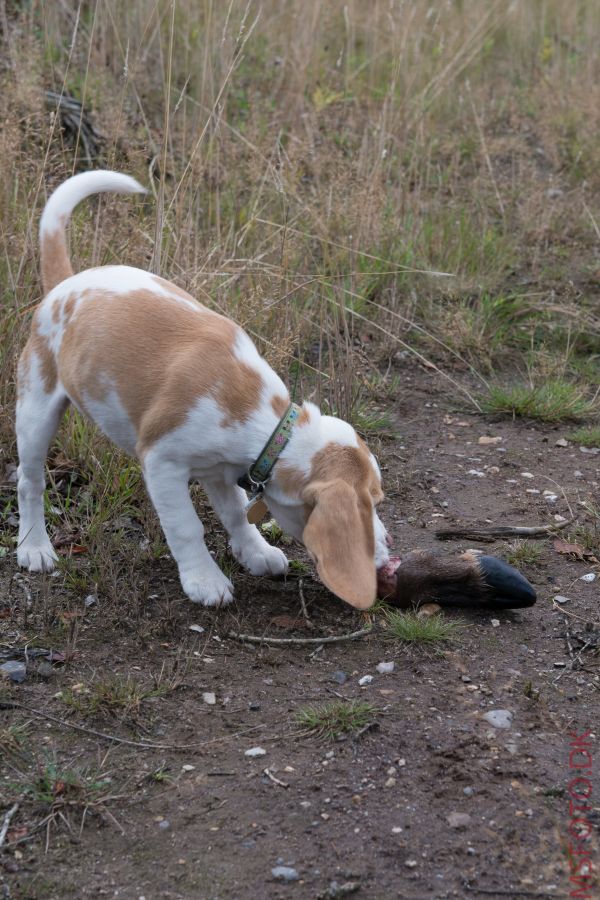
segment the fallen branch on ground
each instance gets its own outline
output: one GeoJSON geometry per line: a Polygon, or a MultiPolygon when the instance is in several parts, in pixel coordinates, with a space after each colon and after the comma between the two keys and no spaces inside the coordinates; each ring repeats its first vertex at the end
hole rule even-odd
{"type": "Polygon", "coordinates": [[[373,631],[373,625],[358,631],[342,635],[334,636],[310,638],[274,638],[244,634],[231,631],[227,633],[226,637],[244,642],[256,644],[266,644],[272,646],[293,646],[330,644],[355,640],[363,637],[369,634],[373,631]]]}
{"type": "Polygon", "coordinates": [[[0,830],[0,850],[4,844],[10,823],[13,817],[19,808],[19,804],[17,801],[7,812],[4,817],[2,827],[0,830]]]}
{"type": "Polygon", "coordinates": [[[435,531],[435,537],[439,540],[466,539],[484,541],[492,540],[496,538],[529,537],[528,538],[549,536],[573,523],[574,519],[569,519],[564,522],[546,526],[492,526],[488,528],[480,528],[467,526],[463,527],[443,529],[435,531]]]}
{"type": "Polygon", "coordinates": [[[205,746],[227,740],[258,729],[266,727],[263,723],[233,734],[199,743],[186,745],[174,745],[135,741],[95,730],[54,716],[44,711],[37,710],[24,704],[12,701],[1,700],[0,709],[22,709],[35,716],[55,722],[61,726],[71,728],[102,739],[146,750],[154,750],[187,751],[200,749],[205,746]]]}

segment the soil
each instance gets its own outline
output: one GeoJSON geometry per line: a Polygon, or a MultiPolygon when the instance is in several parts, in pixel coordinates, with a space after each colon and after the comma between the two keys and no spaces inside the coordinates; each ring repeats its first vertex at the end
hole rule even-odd
{"type": "MultiPolygon", "coordinates": [[[[78,605],[81,617],[56,619],[53,632],[44,631],[44,609],[61,606],[60,578],[17,575],[13,560],[4,560],[3,643],[16,646],[54,634],[54,649],[77,651],[65,664],[2,689],[2,698],[79,725],[132,740],[196,748],[148,750],[108,741],[21,709],[3,710],[3,725],[28,724],[26,744],[17,755],[5,753],[3,811],[13,802],[25,759],[54,760],[74,771],[92,770],[111,780],[90,799],[111,795],[99,808],[68,805],[45,827],[43,805],[24,795],[11,824],[0,867],[3,896],[17,898],[249,898],[309,898],[343,896],[352,890],[360,898],[569,897],[569,846],[585,847],[598,870],[599,784],[586,819],[593,832],[588,842],[577,843],[569,833],[570,734],[594,733],[600,720],[598,580],[586,583],[580,576],[599,571],[598,563],[557,553],[549,537],[536,564],[521,567],[539,593],[536,606],[517,612],[443,612],[466,623],[458,640],[441,651],[412,648],[387,637],[382,627],[360,641],[336,645],[278,648],[247,645],[227,637],[229,631],[281,636],[341,634],[362,627],[364,619],[330,595],[309,570],[300,577],[314,629],[275,617],[301,618],[298,573],[282,583],[236,574],[236,603],[222,612],[194,607],[182,596],[172,560],[158,560],[130,576],[123,561],[121,606],[100,596],[93,606],[78,605]],[[144,700],[133,714],[102,712],[87,717],[64,700],[117,673],[148,685],[160,670],[179,673],[182,684],[164,695],[144,700]],[[303,733],[293,720],[298,709],[340,697],[368,700],[374,705],[373,727],[333,742],[303,733]],[[512,727],[496,730],[482,716],[495,708],[513,713],[512,727]],[[296,868],[299,880],[280,884],[270,872],[280,864],[296,868]],[[377,674],[380,661],[395,661],[393,674],[377,674]],[[267,751],[262,757],[246,758],[245,751],[258,745],[267,751]],[[145,594],[140,609],[130,599],[136,589],[145,594]],[[556,594],[570,598],[563,606],[551,603],[556,594]],[[332,678],[337,670],[348,676],[342,685],[332,678]],[[358,686],[364,674],[375,676],[367,686],[358,686]],[[215,693],[215,705],[205,703],[205,692],[215,693]]],[[[400,552],[425,546],[456,554],[469,546],[502,556],[507,543],[438,542],[435,527],[463,524],[535,525],[553,523],[556,514],[591,526],[583,505],[598,496],[600,455],[554,444],[569,428],[490,420],[463,410],[434,374],[405,360],[398,363],[404,392],[393,408],[400,439],[369,442],[380,456],[387,496],[382,515],[400,552]],[[501,436],[499,444],[478,445],[481,435],[501,436]],[[547,488],[559,495],[553,504],[543,497],[547,488]]],[[[305,559],[298,547],[290,546],[291,558],[305,559]]],[[[597,882],[583,896],[600,896],[597,882]]],[[[72,795],[60,785],[56,800],[72,795]]],[[[214,547],[223,539],[215,528],[214,547]]]]}

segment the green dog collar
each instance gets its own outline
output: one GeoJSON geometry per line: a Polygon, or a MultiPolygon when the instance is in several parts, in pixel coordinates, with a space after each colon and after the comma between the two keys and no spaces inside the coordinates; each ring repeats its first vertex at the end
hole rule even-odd
{"type": "Polygon", "coordinates": [[[301,412],[301,407],[295,403],[291,403],[288,409],[279,422],[257,459],[242,476],[238,479],[237,484],[254,495],[262,493],[276,463],[281,453],[289,441],[295,424],[301,412]]]}

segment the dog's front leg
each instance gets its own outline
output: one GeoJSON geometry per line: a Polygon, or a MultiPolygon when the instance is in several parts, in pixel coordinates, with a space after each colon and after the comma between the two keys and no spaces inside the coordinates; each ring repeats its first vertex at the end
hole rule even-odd
{"type": "Polygon", "coordinates": [[[195,511],[189,492],[189,471],[179,463],[164,459],[150,450],[143,463],[144,476],[149,493],[159,517],[169,547],[177,563],[183,590],[192,601],[207,606],[215,606],[229,603],[233,598],[232,584],[221,571],[211,556],[204,542],[204,528],[195,511]]]}
{"type": "Polygon", "coordinates": [[[208,480],[204,479],[202,483],[209,500],[229,536],[231,549],[234,556],[252,575],[282,575],[288,572],[288,560],[282,551],[270,545],[262,536],[256,527],[248,522],[246,514],[246,494],[240,487],[226,483],[220,479],[208,480]]]}

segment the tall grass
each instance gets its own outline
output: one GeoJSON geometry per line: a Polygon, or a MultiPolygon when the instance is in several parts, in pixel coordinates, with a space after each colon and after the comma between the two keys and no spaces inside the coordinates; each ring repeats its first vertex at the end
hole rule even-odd
{"type": "MultiPolygon", "coordinates": [[[[118,261],[155,269],[242,324],[299,397],[308,396],[369,430],[387,417],[370,412],[367,386],[378,365],[406,347],[473,400],[473,374],[505,368],[531,351],[569,356],[569,376],[582,378],[600,351],[600,323],[587,285],[595,266],[600,178],[600,5],[580,0],[495,0],[489,3],[359,0],[130,0],[63,4],[34,2],[1,6],[0,148],[5,176],[0,182],[0,433],[8,460],[13,456],[14,365],[40,292],[37,223],[47,194],[71,172],[89,165],[77,120],[67,127],[45,92],[49,90],[76,98],[101,137],[93,165],[127,170],[152,188],[146,201],[109,197],[92,199],[74,215],[71,237],[73,268],[118,261]]],[[[70,456],[88,459],[89,447],[70,447],[70,456]]]]}

